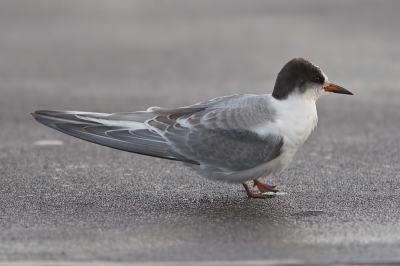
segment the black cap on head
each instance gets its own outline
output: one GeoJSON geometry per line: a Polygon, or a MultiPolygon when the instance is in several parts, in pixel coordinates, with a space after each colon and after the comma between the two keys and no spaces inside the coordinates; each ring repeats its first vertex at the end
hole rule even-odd
{"type": "Polygon", "coordinates": [[[306,89],[306,84],[311,83],[323,84],[325,81],[324,75],[323,75],[321,70],[316,66],[303,58],[294,58],[287,63],[278,74],[272,95],[275,98],[279,100],[286,99],[289,95],[296,87],[299,88],[300,92],[304,92],[306,89]]]}

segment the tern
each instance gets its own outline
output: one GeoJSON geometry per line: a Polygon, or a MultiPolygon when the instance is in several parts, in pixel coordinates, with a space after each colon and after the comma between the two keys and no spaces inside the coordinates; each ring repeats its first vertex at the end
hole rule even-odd
{"type": "Polygon", "coordinates": [[[259,182],[259,178],[280,174],[290,163],[295,154],[316,126],[318,119],[315,101],[322,95],[329,92],[354,95],[344,88],[329,82],[327,77],[319,67],[302,58],[294,58],[285,65],[278,74],[272,94],[255,95],[251,94],[239,94],[220,97],[184,107],[171,109],[158,107],[151,107],[144,111],[116,113],[99,113],[91,112],[38,110],[31,114],[38,122],[69,135],[91,142],[121,150],[139,154],[183,162],[208,179],[242,183],[249,198],[266,198],[265,192],[278,192],[275,187],[259,182]],[[252,180],[260,192],[252,192],[245,182],[252,180]]]}

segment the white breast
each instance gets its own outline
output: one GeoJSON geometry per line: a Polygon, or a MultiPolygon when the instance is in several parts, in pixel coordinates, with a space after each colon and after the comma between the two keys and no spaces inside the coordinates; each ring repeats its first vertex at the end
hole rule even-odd
{"type": "Polygon", "coordinates": [[[285,168],[288,166],[296,152],[302,145],[316,126],[318,120],[315,100],[307,95],[294,94],[283,100],[277,100],[272,97],[271,103],[276,110],[275,122],[270,122],[253,128],[252,131],[256,133],[260,136],[266,136],[270,133],[282,135],[284,143],[282,148],[282,152],[280,156],[267,164],[269,165],[268,170],[271,174],[279,174],[285,168]]]}
{"type": "Polygon", "coordinates": [[[307,100],[303,98],[299,97],[292,97],[284,101],[278,101],[277,106],[278,111],[277,118],[277,124],[281,134],[284,136],[284,140],[289,144],[296,146],[298,149],[308,137],[316,125],[318,120],[316,106],[314,100],[307,100]]]}

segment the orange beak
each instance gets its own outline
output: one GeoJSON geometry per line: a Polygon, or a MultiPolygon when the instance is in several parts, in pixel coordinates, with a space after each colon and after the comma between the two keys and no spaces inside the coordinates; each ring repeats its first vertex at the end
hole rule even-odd
{"type": "Polygon", "coordinates": [[[344,88],[334,84],[330,83],[328,86],[324,87],[324,90],[328,92],[338,93],[343,94],[353,95],[354,94],[344,88]]]}

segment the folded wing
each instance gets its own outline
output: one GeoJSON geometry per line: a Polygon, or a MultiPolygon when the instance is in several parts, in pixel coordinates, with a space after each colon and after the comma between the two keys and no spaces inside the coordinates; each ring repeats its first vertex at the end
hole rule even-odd
{"type": "Polygon", "coordinates": [[[194,164],[200,164],[197,162],[189,159],[174,151],[168,143],[158,134],[149,130],[144,123],[139,121],[145,121],[147,117],[154,117],[155,113],[151,116],[147,112],[135,113],[105,114],[100,113],[50,111],[40,110],[30,114],[39,122],[63,133],[91,142],[124,151],[126,151],[156,157],[181,161],[194,164]],[[138,120],[134,121],[132,117],[138,120]],[[141,113],[144,114],[142,118],[141,113]]]}
{"type": "Polygon", "coordinates": [[[202,169],[221,172],[227,174],[255,167],[268,162],[280,156],[283,143],[283,136],[272,133],[261,136],[251,130],[255,126],[272,123],[274,118],[274,111],[268,104],[270,99],[264,96],[244,95],[233,95],[235,96],[221,98],[219,102],[215,100],[208,102],[205,110],[189,114],[183,114],[179,116],[158,116],[147,122],[155,131],[168,141],[176,152],[192,160],[199,162],[202,169]]]}

